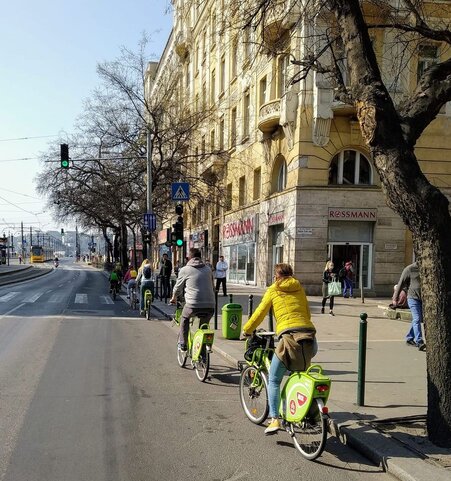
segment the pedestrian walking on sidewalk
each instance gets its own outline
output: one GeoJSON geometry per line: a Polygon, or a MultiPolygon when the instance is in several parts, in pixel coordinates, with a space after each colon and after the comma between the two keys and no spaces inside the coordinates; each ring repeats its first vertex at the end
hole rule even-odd
{"type": "Polygon", "coordinates": [[[216,265],[215,275],[216,279],[216,291],[220,291],[219,290],[222,283],[223,295],[226,296],[227,296],[226,275],[227,277],[228,264],[224,261],[224,256],[220,256],[218,261],[216,265]]]}
{"type": "Polygon", "coordinates": [[[423,319],[422,306],[421,291],[419,271],[417,262],[415,262],[405,267],[402,273],[393,296],[395,303],[398,303],[403,288],[407,288],[407,302],[412,315],[411,327],[406,336],[406,343],[409,345],[415,346],[421,351],[426,351],[426,345],[423,339],[422,332],[421,323],[423,319]]]}
{"type": "Polygon", "coordinates": [[[281,263],[275,265],[275,281],[266,291],[258,307],[243,327],[243,335],[250,335],[261,323],[273,307],[276,324],[276,334],[280,339],[270,365],[268,388],[269,416],[271,420],[264,434],[272,434],[280,430],[280,421],[278,417],[278,409],[280,398],[280,385],[283,377],[287,370],[305,371],[310,365],[311,359],[315,354],[315,338],[316,330],[311,320],[310,310],[304,289],[298,280],[293,277],[293,268],[289,264],[281,263]]]}
{"type": "Polygon", "coordinates": [[[343,297],[346,298],[348,297],[353,298],[353,281],[354,271],[353,264],[352,260],[350,260],[345,263],[344,270],[345,268],[345,274],[343,278],[344,285],[343,286],[343,297]]]}
{"type": "Polygon", "coordinates": [[[169,259],[168,254],[163,254],[161,262],[160,275],[162,283],[162,298],[166,299],[170,297],[171,293],[170,279],[172,271],[172,263],[169,259]]]}
{"type": "Polygon", "coordinates": [[[322,281],[322,304],[321,313],[324,314],[325,310],[325,306],[327,302],[327,299],[329,299],[329,315],[334,316],[333,308],[334,308],[334,296],[329,296],[328,287],[329,283],[337,280],[337,276],[334,267],[334,263],[331,261],[327,261],[325,267],[323,274],[322,281]]]}

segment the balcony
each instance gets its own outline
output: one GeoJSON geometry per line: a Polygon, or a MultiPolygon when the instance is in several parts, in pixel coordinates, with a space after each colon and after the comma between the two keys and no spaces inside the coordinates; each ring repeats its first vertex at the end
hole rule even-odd
{"type": "Polygon", "coordinates": [[[271,4],[266,13],[266,18],[264,19],[263,34],[264,41],[267,43],[273,43],[277,41],[284,31],[288,31],[299,20],[300,10],[297,0],[276,0],[271,4]]]}
{"type": "Polygon", "coordinates": [[[185,59],[188,54],[191,47],[192,41],[191,29],[185,25],[177,34],[174,42],[175,48],[176,53],[178,54],[180,58],[185,59]]]}
{"type": "Polygon", "coordinates": [[[264,104],[260,108],[259,112],[258,125],[259,130],[264,133],[272,133],[277,129],[280,124],[281,110],[281,99],[277,99],[264,104]]]}
{"type": "Polygon", "coordinates": [[[219,177],[229,158],[228,152],[221,152],[219,153],[212,153],[206,156],[200,161],[199,166],[199,171],[202,176],[207,177],[214,175],[219,177]]]}

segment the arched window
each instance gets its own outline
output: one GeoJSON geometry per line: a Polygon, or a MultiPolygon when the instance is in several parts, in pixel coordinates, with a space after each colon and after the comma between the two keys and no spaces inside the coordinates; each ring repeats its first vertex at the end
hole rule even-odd
{"type": "Polygon", "coordinates": [[[286,188],[287,180],[287,165],[285,159],[282,155],[278,155],[276,158],[273,169],[272,180],[272,193],[278,192],[282,192],[286,188]]]}
{"type": "Polygon", "coordinates": [[[344,150],[334,156],[329,167],[329,185],[373,185],[373,170],[370,163],[366,157],[358,151],[352,150],[344,150]]]}

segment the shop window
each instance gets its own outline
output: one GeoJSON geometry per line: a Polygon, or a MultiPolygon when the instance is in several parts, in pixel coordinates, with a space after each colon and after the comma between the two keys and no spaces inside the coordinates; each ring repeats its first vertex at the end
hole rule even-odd
{"type": "Polygon", "coordinates": [[[373,170],[371,165],[367,158],[364,155],[357,151],[351,150],[346,150],[337,154],[332,160],[329,169],[329,185],[355,185],[373,185],[373,170]]]}
{"type": "Polygon", "coordinates": [[[278,192],[282,192],[286,188],[287,180],[287,166],[286,161],[283,155],[277,155],[274,165],[272,177],[272,193],[278,192]]]}

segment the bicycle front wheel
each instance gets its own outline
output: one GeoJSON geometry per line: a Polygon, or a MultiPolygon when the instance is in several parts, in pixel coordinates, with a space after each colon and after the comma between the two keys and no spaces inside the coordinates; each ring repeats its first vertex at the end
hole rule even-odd
{"type": "Polygon", "coordinates": [[[303,457],[309,460],[313,460],[320,456],[325,447],[327,439],[327,418],[320,410],[316,400],[313,400],[312,406],[304,419],[298,423],[291,423],[290,430],[290,434],[292,435],[294,444],[303,457]]]}
{"type": "Polygon", "coordinates": [[[195,370],[197,378],[202,382],[206,380],[208,375],[210,364],[210,352],[206,348],[206,346],[203,346],[202,351],[198,359],[195,364],[195,370]]]}
{"type": "MultiPolygon", "coordinates": [[[[177,342],[177,360],[180,367],[184,367],[186,363],[187,359],[187,351],[182,351],[180,348],[178,340],[177,342]]],[[[150,307],[149,310],[150,312],[150,307]]]]}
{"type": "Polygon", "coordinates": [[[269,410],[268,399],[268,383],[266,374],[260,371],[254,366],[248,366],[242,371],[239,384],[240,396],[240,402],[245,413],[249,420],[256,424],[260,424],[267,418],[269,410]]]}
{"type": "Polygon", "coordinates": [[[116,290],[117,289],[113,288],[112,293],[113,300],[116,300],[116,290]]]}

